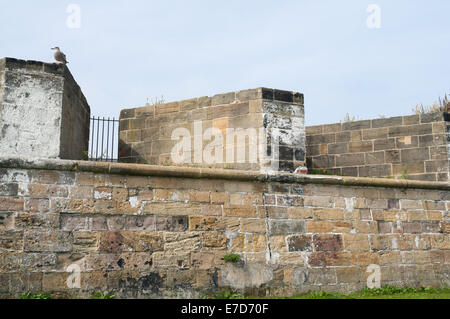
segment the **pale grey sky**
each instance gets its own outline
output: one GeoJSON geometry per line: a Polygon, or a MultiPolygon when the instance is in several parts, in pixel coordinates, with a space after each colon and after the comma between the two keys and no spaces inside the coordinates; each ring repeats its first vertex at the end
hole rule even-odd
{"type": "Polygon", "coordinates": [[[292,1],[202,1],[198,0],[182,1],[48,1],[0,1],[0,30],[1,37],[0,56],[46,61],[52,61],[51,47],[58,46],[67,54],[70,69],[90,103],[93,115],[117,117],[122,108],[143,106],[148,98],[164,95],[166,101],[171,101],[263,86],[305,93],[306,120],[308,125],[337,122],[343,119],[346,113],[364,118],[373,118],[381,114],[388,116],[409,114],[416,103],[431,103],[440,96],[450,92],[449,77],[450,71],[450,0],[345,1],[318,0],[292,1]],[[371,29],[366,25],[368,4],[377,4],[381,9],[381,29],[371,29]],[[81,27],[76,29],[67,27],[68,4],[76,4],[81,10],[81,27]]]}

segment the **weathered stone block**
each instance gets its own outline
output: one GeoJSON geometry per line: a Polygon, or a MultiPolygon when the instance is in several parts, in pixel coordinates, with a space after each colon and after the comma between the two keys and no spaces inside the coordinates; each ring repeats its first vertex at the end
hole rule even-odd
{"type": "Polygon", "coordinates": [[[288,209],[288,218],[293,219],[312,219],[313,217],[313,210],[312,208],[296,207],[291,207],[289,208],[288,209]]]}
{"type": "Polygon", "coordinates": [[[362,130],[355,130],[350,132],[351,137],[351,141],[355,142],[358,141],[362,141],[362,130]]]}
{"type": "Polygon", "coordinates": [[[248,206],[233,206],[228,208],[224,208],[224,210],[225,216],[230,217],[255,218],[257,217],[257,211],[256,207],[248,206]]]}
{"type": "Polygon", "coordinates": [[[376,221],[355,221],[354,223],[354,227],[357,233],[369,234],[370,233],[376,233],[378,229],[378,226],[376,221]]]}
{"type": "Polygon", "coordinates": [[[400,161],[400,151],[398,150],[386,150],[385,153],[385,159],[386,163],[399,163],[400,161]]]}
{"type": "Polygon", "coordinates": [[[18,194],[18,184],[16,183],[8,183],[6,184],[0,184],[0,196],[17,196],[18,194]]]}
{"type": "Polygon", "coordinates": [[[379,265],[379,257],[378,253],[370,252],[360,252],[358,253],[352,253],[352,255],[351,260],[353,265],[362,266],[367,266],[373,264],[379,265]]]}
{"type": "Polygon", "coordinates": [[[370,152],[365,154],[365,160],[366,164],[372,165],[375,164],[384,164],[385,162],[385,152],[381,151],[377,152],[370,152]]]}
{"type": "Polygon", "coordinates": [[[442,234],[434,234],[430,235],[431,248],[434,249],[450,249],[450,236],[446,233],[442,234]]]}
{"type": "Polygon", "coordinates": [[[73,251],[75,252],[79,252],[94,251],[98,250],[99,233],[87,231],[78,231],[80,232],[75,232],[73,236],[74,237],[73,244],[73,251]]]}
{"type": "Polygon", "coordinates": [[[258,287],[269,282],[273,279],[273,270],[268,267],[268,266],[257,264],[246,265],[241,268],[231,264],[227,264],[220,270],[218,280],[219,287],[228,287],[236,289],[242,289],[248,287],[258,287]]]}
{"type": "Polygon", "coordinates": [[[342,250],[343,246],[342,237],[341,235],[314,235],[313,238],[313,242],[315,251],[338,251],[342,250]]]}
{"type": "Polygon", "coordinates": [[[445,134],[434,134],[432,135],[427,135],[419,136],[419,147],[438,146],[447,144],[446,143],[446,141],[445,134]]]}
{"type": "Polygon", "coordinates": [[[313,126],[308,126],[305,128],[307,135],[311,135],[324,133],[323,132],[323,125],[317,125],[313,126]]]}
{"type": "Polygon", "coordinates": [[[312,236],[310,235],[291,235],[293,236],[288,236],[286,239],[287,243],[288,251],[292,252],[297,251],[304,251],[304,252],[308,251],[312,251],[312,236]]]}
{"type": "Polygon", "coordinates": [[[190,216],[189,219],[189,230],[192,231],[213,231],[216,227],[216,223],[217,221],[215,217],[207,216],[190,216]]]}
{"type": "Polygon", "coordinates": [[[313,209],[314,213],[314,219],[321,220],[340,220],[344,219],[343,211],[342,209],[330,208],[315,208],[313,209]]]}
{"type": "Polygon", "coordinates": [[[375,128],[385,127],[394,126],[401,126],[403,121],[403,117],[399,116],[401,117],[396,117],[386,118],[376,119],[372,120],[372,127],[375,128]]]}
{"type": "Polygon", "coordinates": [[[267,246],[266,239],[265,235],[261,234],[254,234],[250,233],[242,234],[242,233],[236,236],[230,243],[229,247],[231,251],[240,252],[260,252],[265,251],[267,246]]]}
{"type": "Polygon", "coordinates": [[[362,120],[364,121],[360,121],[346,122],[342,124],[342,130],[346,131],[347,130],[358,130],[371,128],[371,121],[369,120],[362,120]]]}
{"type": "Polygon", "coordinates": [[[162,251],[164,248],[164,241],[163,237],[161,233],[146,233],[148,232],[143,233],[139,232],[140,233],[136,233],[136,238],[135,249],[136,251],[149,252],[162,251]]]}
{"type": "Polygon", "coordinates": [[[385,165],[372,165],[361,167],[358,168],[358,172],[359,176],[364,177],[381,177],[388,176],[392,174],[391,165],[387,164],[385,165]]]}
{"type": "Polygon", "coordinates": [[[23,236],[23,231],[21,231],[10,229],[12,230],[0,230],[0,251],[5,250],[12,250],[19,251],[23,250],[24,241],[23,236]]]}
{"type": "Polygon", "coordinates": [[[369,251],[370,249],[368,237],[367,235],[353,234],[343,234],[343,244],[344,250],[352,251],[356,252],[361,251],[369,251]]]}
{"type": "Polygon", "coordinates": [[[431,161],[426,161],[425,164],[425,171],[426,173],[437,172],[441,173],[442,172],[446,173],[449,167],[449,161],[447,160],[433,160],[431,161]]]}
{"type": "Polygon", "coordinates": [[[331,154],[340,154],[347,153],[349,152],[348,145],[350,144],[346,143],[338,143],[336,144],[329,144],[328,147],[328,153],[331,154]]]}
{"type": "Polygon", "coordinates": [[[264,220],[256,219],[241,219],[240,228],[242,232],[251,233],[265,233],[266,231],[266,223],[264,220]]]}
{"type": "Polygon", "coordinates": [[[444,117],[442,112],[435,112],[431,113],[428,113],[420,114],[420,122],[423,123],[427,123],[434,122],[443,121],[444,117]]]}
{"type": "Polygon", "coordinates": [[[307,282],[313,285],[319,285],[317,286],[328,285],[334,285],[337,281],[338,283],[336,276],[336,270],[333,268],[329,268],[323,267],[325,268],[311,268],[309,271],[308,275],[307,282]]]}
{"type": "MultiPolygon", "coordinates": [[[[357,153],[353,154],[347,154],[337,155],[336,158],[336,166],[347,166],[364,165],[365,163],[365,157],[363,153],[357,153]]],[[[333,167],[334,165],[332,166],[326,166],[329,167],[333,167]]]]}
{"type": "MultiPolygon", "coordinates": [[[[320,156],[316,156],[311,159],[311,166],[314,168],[331,168],[336,166],[337,165],[341,167],[340,162],[336,162],[336,156],[332,155],[322,155],[320,156]]],[[[342,156],[347,156],[345,155],[339,155],[342,156]]]]}
{"type": "Polygon", "coordinates": [[[421,125],[402,126],[394,127],[390,127],[389,130],[389,137],[407,136],[432,134],[432,125],[430,124],[419,124],[421,125]]]}
{"type": "Polygon", "coordinates": [[[24,236],[24,251],[31,252],[67,252],[72,250],[73,239],[73,235],[71,232],[58,230],[26,230],[24,236]]]}
{"type": "Polygon", "coordinates": [[[422,161],[413,162],[414,158],[410,158],[407,162],[399,164],[393,164],[392,169],[393,167],[393,174],[396,175],[402,175],[407,176],[410,174],[416,174],[425,172],[425,163],[422,161]]]}
{"type": "Polygon", "coordinates": [[[435,147],[430,147],[430,154],[431,160],[439,161],[442,160],[448,160],[449,156],[448,149],[447,151],[447,146],[437,146],[435,147]]]}
{"type": "Polygon", "coordinates": [[[372,141],[358,141],[354,142],[349,142],[349,152],[352,153],[371,152],[373,151],[373,145],[372,141]]]}
{"type": "Polygon", "coordinates": [[[416,148],[419,146],[418,137],[416,136],[406,136],[404,137],[400,137],[396,138],[396,148],[400,149],[409,148],[416,148]]]}
{"type": "Polygon", "coordinates": [[[156,231],[182,232],[187,230],[188,228],[188,217],[186,216],[155,216],[155,227],[156,231]]]}
{"type": "Polygon", "coordinates": [[[393,230],[392,226],[392,222],[378,221],[378,232],[381,233],[392,233],[393,230]]]}
{"type": "Polygon", "coordinates": [[[12,213],[0,213],[0,231],[11,230],[14,228],[14,217],[12,213]]]}
{"type": "Polygon", "coordinates": [[[269,233],[271,236],[284,234],[285,235],[299,233],[304,233],[305,231],[305,222],[300,220],[270,220],[269,223],[269,233]]]}
{"type": "MultiPolygon", "coordinates": [[[[379,257],[380,265],[388,265],[392,264],[394,265],[400,263],[401,263],[402,258],[401,257],[401,252],[397,251],[382,251],[384,252],[379,252],[379,257]]],[[[379,246],[382,247],[384,247],[384,245],[379,246]]]]}
{"type": "Polygon", "coordinates": [[[0,211],[20,211],[24,209],[24,199],[22,198],[4,197],[0,197],[0,211]]]}
{"type": "Polygon", "coordinates": [[[203,232],[202,235],[202,242],[204,247],[206,247],[222,249],[226,248],[226,245],[227,239],[225,235],[219,232],[203,232]]]}
{"type": "Polygon", "coordinates": [[[360,282],[361,278],[360,277],[360,268],[358,267],[345,267],[341,268],[336,268],[336,272],[337,280],[338,283],[347,283],[345,284],[352,283],[356,283],[360,282]]]}
{"type": "Polygon", "coordinates": [[[373,251],[382,251],[389,250],[390,246],[390,237],[387,235],[378,235],[374,234],[376,235],[370,236],[370,246],[373,251]]]}
{"type": "Polygon", "coordinates": [[[373,141],[374,145],[374,151],[384,150],[388,150],[395,149],[395,138],[389,138],[385,139],[381,139],[375,140],[373,141]]]}
{"type": "Polygon", "coordinates": [[[194,253],[191,255],[191,259],[192,267],[196,269],[203,269],[208,270],[213,268],[214,262],[214,254],[210,253],[194,253]]]}
{"type": "Polygon", "coordinates": [[[134,250],[135,246],[135,233],[129,232],[101,232],[99,240],[99,251],[107,253],[118,253],[123,251],[134,250]]]}
{"type": "Polygon", "coordinates": [[[416,149],[407,149],[401,150],[401,154],[402,162],[408,163],[429,160],[430,156],[427,148],[418,148],[416,149]]]}
{"type": "Polygon", "coordinates": [[[418,115],[413,115],[409,116],[403,116],[403,125],[408,125],[419,124],[420,120],[420,116],[418,115]]]}
{"type": "MultiPolygon", "coordinates": [[[[60,224],[60,215],[52,213],[35,213],[21,212],[17,212],[14,218],[14,227],[17,229],[22,229],[41,228],[39,227],[46,228],[58,228],[60,224]]],[[[1,228],[1,216],[0,219],[0,230],[1,228]]]]}
{"type": "Polygon", "coordinates": [[[315,252],[311,254],[310,265],[315,267],[334,266],[348,266],[352,264],[352,254],[349,252],[315,252]]]}
{"type": "Polygon", "coordinates": [[[332,228],[332,223],[328,221],[306,221],[306,232],[309,233],[327,233],[331,232],[332,228]]]}
{"type": "Polygon", "coordinates": [[[306,143],[307,145],[324,144],[328,144],[335,143],[336,141],[335,137],[337,136],[334,134],[322,134],[320,135],[307,135],[306,138],[306,143]]]}

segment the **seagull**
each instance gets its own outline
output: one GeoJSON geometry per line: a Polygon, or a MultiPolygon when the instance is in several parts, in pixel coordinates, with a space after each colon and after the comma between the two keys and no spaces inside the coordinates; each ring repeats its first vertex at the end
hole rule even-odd
{"type": "Polygon", "coordinates": [[[62,52],[61,52],[59,47],[55,47],[50,49],[54,50],[54,56],[55,60],[64,64],[70,63],[66,61],[66,55],[62,52]]]}

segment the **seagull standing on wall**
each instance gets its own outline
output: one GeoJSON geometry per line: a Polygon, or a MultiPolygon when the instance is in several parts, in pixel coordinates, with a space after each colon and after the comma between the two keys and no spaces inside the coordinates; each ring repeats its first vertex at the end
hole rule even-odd
{"type": "Polygon", "coordinates": [[[65,64],[69,63],[66,59],[66,55],[62,52],[61,52],[59,47],[55,47],[51,49],[54,50],[54,56],[55,60],[61,63],[65,64]]]}

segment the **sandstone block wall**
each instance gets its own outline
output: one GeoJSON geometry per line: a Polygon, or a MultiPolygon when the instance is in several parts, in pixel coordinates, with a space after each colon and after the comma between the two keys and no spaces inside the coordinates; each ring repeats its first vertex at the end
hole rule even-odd
{"type": "Polygon", "coordinates": [[[404,178],[416,180],[449,181],[450,137],[450,113],[433,113],[429,114],[406,116],[323,125],[306,127],[307,139],[307,161],[309,169],[319,171],[324,169],[333,174],[348,176],[371,177],[387,177],[404,178]]]}
{"type": "MultiPolygon", "coordinates": [[[[221,94],[210,97],[203,97],[177,102],[124,110],[120,114],[120,130],[119,161],[163,165],[172,165],[259,170],[272,165],[277,167],[273,170],[290,171],[305,164],[305,139],[303,95],[298,93],[263,88],[221,94]],[[184,150],[184,161],[180,163],[173,160],[174,147],[180,141],[172,138],[173,131],[180,128],[186,130],[190,135],[188,148],[184,150]],[[223,138],[218,159],[213,161],[206,159],[204,151],[212,141],[219,142],[216,137],[203,135],[209,129],[215,129],[223,138]],[[243,142],[233,136],[227,137],[227,129],[245,129],[243,142]],[[263,147],[264,155],[275,159],[270,163],[264,163],[259,147],[263,147]],[[253,130],[257,138],[248,138],[252,135],[248,129],[253,130]],[[276,140],[280,147],[272,147],[276,140]],[[258,155],[257,161],[252,157],[258,155]],[[234,145],[229,143],[233,139],[234,145]]],[[[218,154],[216,149],[211,154],[218,154]]]]}
{"type": "Polygon", "coordinates": [[[73,159],[82,159],[88,149],[90,108],[78,85],[73,78],[69,70],[64,65],[4,58],[0,60],[0,156],[19,156],[73,159]]]}
{"type": "Polygon", "coordinates": [[[448,183],[341,177],[303,177],[287,174],[269,176],[255,172],[139,165],[48,160],[32,161],[3,157],[0,161],[0,297],[14,297],[26,291],[50,293],[55,297],[88,297],[99,291],[113,292],[119,297],[173,297],[188,298],[230,289],[254,295],[286,295],[317,290],[349,292],[364,288],[373,269],[379,267],[381,284],[442,287],[450,284],[450,187],[448,183]],[[240,254],[242,261],[236,264],[225,262],[223,258],[228,253],[240,254]],[[74,285],[78,270],[79,286],[74,285]]]}

